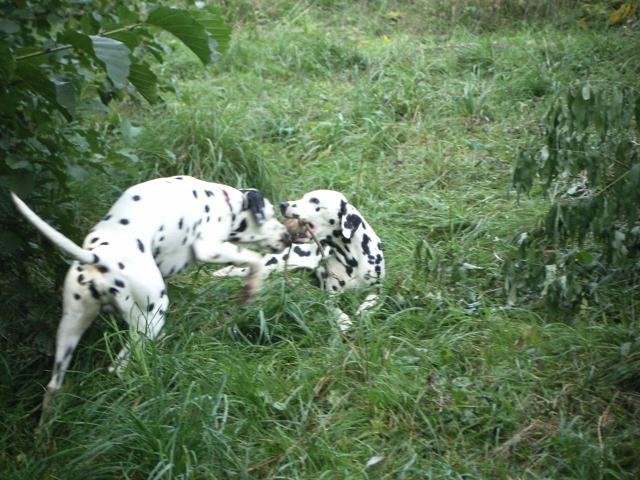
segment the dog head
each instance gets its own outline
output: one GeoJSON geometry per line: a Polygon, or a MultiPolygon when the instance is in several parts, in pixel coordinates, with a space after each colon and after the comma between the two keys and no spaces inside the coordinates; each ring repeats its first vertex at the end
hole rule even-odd
{"type": "MultiPolygon", "coordinates": [[[[299,223],[306,225],[313,234],[320,240],[324,239],[328,236],[335,237],[337,233],[346,240],[350,240],[363,223],[362,217],[354,206],[348,203],[347,199],[339,192],[328,190],[316,190],[306,194],[300,199],[281,203],[280,207],[282,215],[291,219],[297,219],[299,223]]],[[[307,240],[306,236],[302,234],[297,240],[307,240]]]]}
{"type": "Polygon", "coordinates": [[[266,247],[276,253],[283,251],[291,242],[291,237],[284,225],[276,219],[274,206],[258,190],[252,189],[241,190],[243,197],[242,209],[233,222],[233,229],[230,236],[231,240],[241,243],[251,243],[266,247]]]}

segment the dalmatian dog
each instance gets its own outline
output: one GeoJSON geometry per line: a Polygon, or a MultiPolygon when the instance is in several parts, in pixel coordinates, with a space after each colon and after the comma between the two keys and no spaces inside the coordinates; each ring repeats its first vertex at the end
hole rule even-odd
{"type": "MultiPolygon", "coordinates": [[[[185,176],[175,176],[151,180],[131,187],[124,192],[101,221],[89,233],[81,247],[46,223],[12,192],[12,197],[18,209],[41,233],[74,259],[64,282],[62,318],[58,328],[53,372],[44,399],[43,408],[61,387],[73,353],[82,335],[94,320],[102,306],[114,307],[125,319],[133,332],[139,332],[152,339],[157,337],[164,324],[169,302],[164,279],[181,272],[195,262],[228,263],[247,266],[246,294],[249,299],[260,290],[265,273],[261,254],[247,248],[242,244],[253,244],[281,253],[290,242],[290,236],[285,227],[275,217],[274,206],[256,190],[242,190],[185,176]]],[[[110,369],[121,368],[128,358],[129,350],[125,345],[110,369]]]]}
{"type": "MultiPolygon", "coordinates": [[[[304,268],[315,270],[322,288],[334,293],[350,288],[378,285],[385,275],[385,264],[381,241],[359,211],[339,192],[328,190],[317,190],[305,194],[301,199],[284,202],[280,205],[281,213],[288,219],[286,225],[296,240],[297,244],[284,253],[265,255],[263,259],[263,265],[267,272],[287,269],[304,268]],[[319,246],[313,241],[312,236],[319,242],[319,246]]],[[[245,268],[237,267],[227,267],[213,273],[216,277],[245,276],[250,272],[245,268]]],[[[371,308],[376,304],[378,297],[377,293],[370,293],[356,311],[356,316],[371,308]]],[[[348,315],[339,309],[335,308],[339,328],[344,331],[351,327],[352,321],[348,315]]]]}

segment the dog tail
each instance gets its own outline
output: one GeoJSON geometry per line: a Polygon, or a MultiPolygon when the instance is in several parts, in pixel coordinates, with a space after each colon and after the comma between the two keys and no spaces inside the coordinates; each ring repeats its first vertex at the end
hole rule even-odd
{"type": "Polygon", "coordinates": [[[80,262],[91,264],[100,262],[98,256],[84,249],[56,230],[42,219],[23,202],[15,193],[11,192],[12,198],[18,210],[46,237],[61,249],[80,262]]]}

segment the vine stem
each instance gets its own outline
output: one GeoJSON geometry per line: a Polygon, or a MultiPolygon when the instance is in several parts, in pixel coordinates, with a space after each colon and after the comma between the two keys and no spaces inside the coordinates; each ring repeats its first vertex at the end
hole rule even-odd
{"type": "MultiPolygon", "coordinates": [[[[63,45],[56,47],[52,48],[48,48],[40,51],[16,57],[15,60],[17,61],[53,53],[66,50],[73,48],[73,45],[63,45]]],[[[102,36],[107,36],[126,31],[132,30],[138,27],[143,23],[137,23],[125,27],[121,27],[110,31],[101,31],[97,33],[102,36]]]]}

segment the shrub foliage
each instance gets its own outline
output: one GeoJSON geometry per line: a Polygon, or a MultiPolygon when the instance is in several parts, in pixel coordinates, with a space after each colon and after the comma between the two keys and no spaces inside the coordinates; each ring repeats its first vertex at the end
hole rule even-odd
{"type": "Polygon", "coordinates": [[[59,278],[65,266],[56,250],[43,248],[30,240],[34,230],[16,215],[7,192],[12,189],[28,200],[42,216],[73,238],[81,238],[81,227],[71,201],[70,186],[75,180],[93,186],[98,178],[108,178],[117,173],[124,177],[137,173],[136,157],[112,132],[118,131],[125,135],[131,130],[130,122],[120,121],[109,105],[115,100],[159,102],[165,88],[154,72],[154,68],[171,50],[172,45],[182,42],[205,64],[212,62],[227,46],[231,32],[216,9],[208,8],[171,8],[138,1],[124,3],[113,0],[18,0],[0,5],[0,187],[0,255],[6,274],[0,285],[7,308],[3,329],[18,337],[35,329],[28,321],[43,307],[36,300],[51,293],[55,285],[37,272],[45,269],[49,278],[59,278]],[[8,325],[10,318],[23,318],[20,324],[8,325]]]}
{"type": "MultiPolygon", "coordinates": [[[[3,4],[0,25],[0,119],[3,126],[0,136],[0,185],[3,189],[0,206],[3,235],[0,239],[0,251],[11,252],[20,245],[11,224],[11,211],[5,189],[12,189],[30,197],[30,202],[42,207],[49,217],[64,222],[65,214],[59,207],[67,192],[67,184],[70,179],[83,180],[94,169],[129,168],[134,157],[108,140],[104,117],[112,100],[128,94],[154,102],[160,101],[160,86],[152,68],[153,63],[161,62],[169,47],[160,32],[168,32],[185,44],[204,64],[213,61],[227,46],[230,30],[215,9],[182,9],[157,6],[138,1],[125,4],[111,0],[90,1],[54,0],[20,0],[3,4]]],[[[73,229],[73,224],[67,220],[65,227],[73,229]]]]}
{"type": "Polygon", "coordinates": [[[543,142],[538,151],[523,151],[515,163],[513,181],[518,193],[529,193],[537,176],[551,197],[552,203],[544,221],[536,230],[518,236],[519,258],[507,265],[507,282],[510,298],[513,302],[518,292],[526,289],[541,292],[549,304],[556,306],[574,306],[584,299],[600,299],[604,286],[637,281],[635,273],[640,251],[640,228],[638,221],[640,202],[640,145],[637,140],[640,129],[640,97],[634,89],[615,86],[596,87],[588,83],[576,83],[557,98],[545,116],[543,142]]]}

